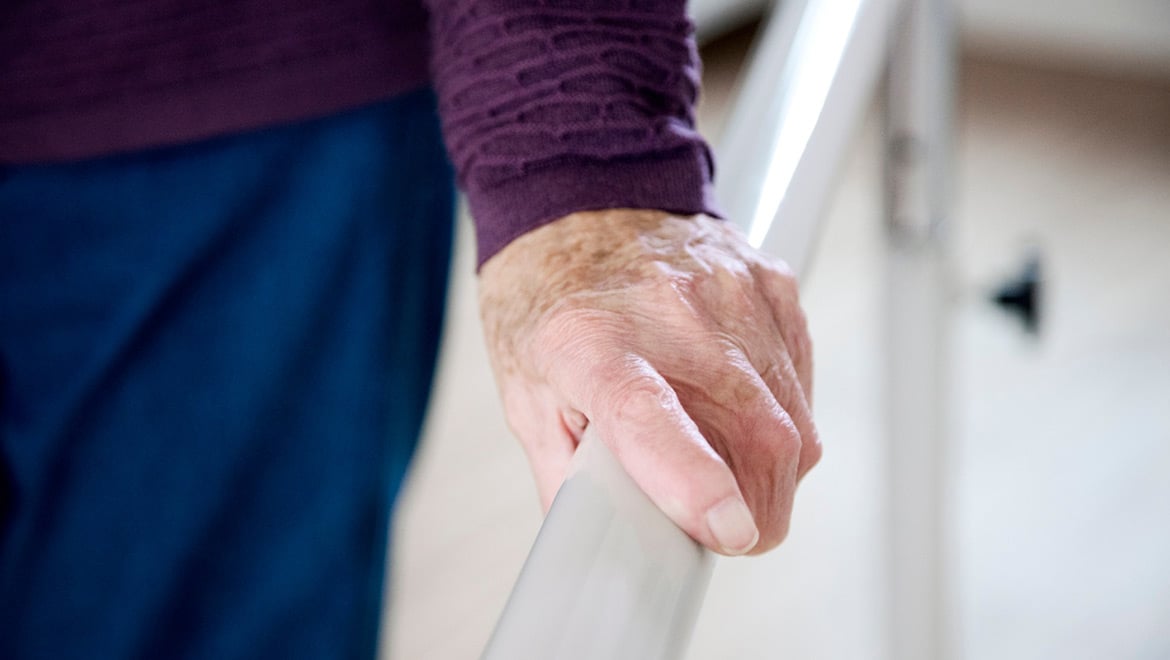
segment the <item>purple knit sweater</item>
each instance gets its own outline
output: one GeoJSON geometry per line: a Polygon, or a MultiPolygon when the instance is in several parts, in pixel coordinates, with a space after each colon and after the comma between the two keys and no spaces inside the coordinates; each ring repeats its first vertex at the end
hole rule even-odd
{"type": "Polygon", "coordinates": [[[312,118],[383,99],[432,81],[437,91],[448,149],[476,220],[480,263],[525,231],[574,211],[618,207],[654,208],[682,213],[714,212],[710,196],[711,156],[694,127],[693,108],[697,92],[697,59],[683,0],[424,0],[359,0],[11,0],[0,4],[0,163],[58,162],[181,143],[273,124],[312,118]]]}

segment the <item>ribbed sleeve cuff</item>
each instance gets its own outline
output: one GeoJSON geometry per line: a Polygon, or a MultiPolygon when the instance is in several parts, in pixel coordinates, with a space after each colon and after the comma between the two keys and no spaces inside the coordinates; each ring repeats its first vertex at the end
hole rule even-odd
{"type": "Polygon", "coordinates": [[[478,255],[477,268],[520,235],[574,212],[615,208],[654,209],[682,215],[705,214],[722,217],[714,199],[709,173],[711,169],[705,147],[699,143],[658,154],[566,163],[532,172],[484,190],[468,189],[469,206],[476,225],[478,255]]]}

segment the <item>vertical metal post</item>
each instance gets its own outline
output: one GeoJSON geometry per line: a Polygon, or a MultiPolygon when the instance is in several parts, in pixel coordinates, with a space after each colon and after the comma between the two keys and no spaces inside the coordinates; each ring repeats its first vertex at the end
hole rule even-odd
{"type": "Polygon", "coordinates": [[[948,270],[946,266],[955,47],[952,9],[948,0],[908,0],[892,34],[886,96],[886,215],[888,244],[885,284],[886,381],[884,390],[888,437],[889,523],[889,639],[891,660],[944,660],[955,656],[950,588],[948,443],[946,426],[948,401],[948,270]]]}

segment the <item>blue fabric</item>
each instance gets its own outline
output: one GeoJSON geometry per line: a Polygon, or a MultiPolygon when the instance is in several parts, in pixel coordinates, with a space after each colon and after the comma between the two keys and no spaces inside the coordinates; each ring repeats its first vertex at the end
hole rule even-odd
{"type": "Polygon", "coordinates": [[[0,659],[213,658],[366,658],[374,656],[389,513],[419,433],[439,339],[451,239],[453,187],[429,90],[335,117],[190,145],[71,164],[0,169],[0,646],[0,659]]]}

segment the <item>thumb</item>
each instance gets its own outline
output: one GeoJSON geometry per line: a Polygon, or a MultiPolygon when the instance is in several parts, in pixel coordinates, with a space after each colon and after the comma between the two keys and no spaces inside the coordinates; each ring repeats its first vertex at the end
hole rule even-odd
{"type": "Polygon", "coordinates": [[[732,472],[723,460],[710,446],[683,408],[674,390],[657,371],[642,358],[624,354],[597,356],[560,372],[566,375],[558,387],[576,408],[585,412],[598,437],[607,445],[630,476],[654,503],[676,524],[698,542],[721,554],[738,555],[751,551],[759,539],[759,532],[732,472]]]}

